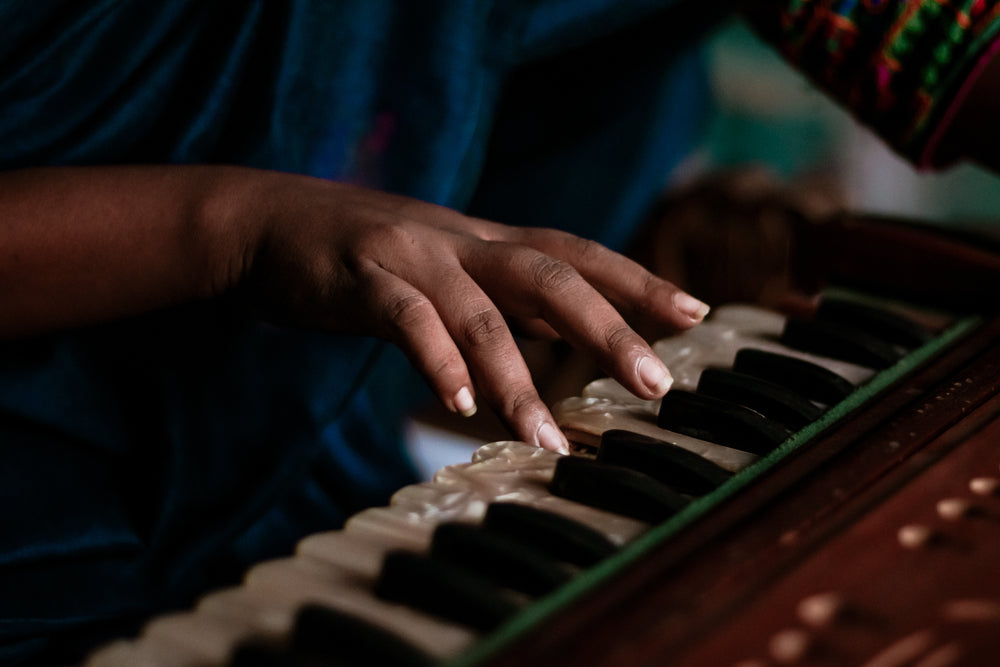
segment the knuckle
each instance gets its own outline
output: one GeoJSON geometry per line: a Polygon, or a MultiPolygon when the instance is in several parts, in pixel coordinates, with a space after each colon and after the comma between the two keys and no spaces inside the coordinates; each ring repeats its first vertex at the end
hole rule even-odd
{"type": "Polygon", "coordinates": [[[506,323],[498,311],[491,309],[484,309],[474,313],[463,322],[461,333],[464,340],[471,347],[495,346],[506,337],[503,335],[507,332],[506,323]]]}
{"type": "Polygon", "coordinates": [[[671,305],[673,296],[677,289],[674,285],[651,273],[646,276],[642,288],[640,305],[638,306],[648,312],[655,312],[662,309],[666,305],[671,305]]]}
{"type": "Polygon", "coordinates": [[[521,413],[527,411],[532,410],[540,400],[536,392],[533,387],[528,386],[513,391],[507,398],[504,405],[504,409],[507,415],[512,418],[521,413]]]}
{"type": "Polygon", "coordinates": [[[433,307],[429,300],[422,294],[417,292],[406,292],[408,293],[393,296],[387,306],[387,318],[397,330],[406,331],[422,327],[430,316],[433,307]]]}
{"type": "Polygon", "coordinates": [[[586,262],[597,261],[605,257],[611,251],[606,247],[595,241],[581,237],[571,236],[568,242],[570,246],[570,251],[577,257],[586,262]]]}
{"type": "Polygon", "coordinates": [[[366,231],[360,243],[360,255],[370,257],[381,257],[387,252],[395,253],[402,249],[410,248],[417,244],[417,239],[410,229],[410,225],[404,221],[398,221],[392,224],[386,223],[374,225],[366,231]]]}
{"type": "Polygon", "coordinates": [[[628,325],[622,323],[606,330],[604,334],[604,341],[607,348],[612,351],[621,351],[631,347],[635,344],[636,335],[628,325]]]}
{"type": "Polygon", "coordinates": [[[541,254],[534,257],[531,261],[528,268],[528,274],[533,284],[545,291],[563,291],[570,287],[579,277],[576,271],[569,263],[546,255],[541,254]]]}

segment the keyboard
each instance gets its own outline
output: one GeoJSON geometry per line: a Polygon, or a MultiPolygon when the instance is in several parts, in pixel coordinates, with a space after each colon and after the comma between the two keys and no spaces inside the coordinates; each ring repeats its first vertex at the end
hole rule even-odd
{"type": "Polygon", "coordinates": [[[642,401],[606,377],[552,407],[556,419],[575,447],[569,458],[513,441],[485,444],[469,461],[443,467],[431,481],[399,489],[388,506],[360,511],[339,530],[308,536],[289,557],[255,565],[239,586],[207,594],[193,609],[153,619],[139,635],[101,647],[86,665],[269,665],[740,664],[962,664],[999,636],[1000,476],[998,370],[1000,366],[1000,325],[979,318],[905,317],[882,304],[828,297],[812,319],[791,318],[750,305],[721,306],[706,323],[653,345],[676,379],[663,401],[642,401]]]}

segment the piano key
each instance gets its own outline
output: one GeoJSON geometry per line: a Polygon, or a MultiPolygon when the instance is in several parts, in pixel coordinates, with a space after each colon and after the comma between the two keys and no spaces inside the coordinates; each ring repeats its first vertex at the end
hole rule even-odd
{"type": "Polygon", "coordinates": [[[568,518],[586,525],[595,530],[599,531],[610,541],[618,546],[622,546],[647,531],[650,527],[646,521],[624,516],[553,495],[550,493],[530,503],[530,506],[545,511],[559,514],[568,518]]]}
{"type": "Polygon", "coordinates": [[[285,601],[274,598],[265,590],[237,586],[215,591],[204,596],[199,600],[194,610],[201,615],[229,618],[248,626],[256,637],[278,641],[290,635],[294,612],[294,608],[285,601]]]}
{"type": "Polygon", "coordinates": [[[128,640],[117,640],[93,652],[84,663],[85,667],[203,667],[203,663],[198,662],[200,657],[185,649],[185,647],[163,642],[128,640]]]}
{"type": "MultiPolygon", "coordinates": [[[[787,320],[784,316],[752,306],[733,305],[719,308],[708,321],[680,334],[656,341],[653,345],[654,350],[670,369],[674,379],[673,388],[695,391],[704,367],[733,368],[739,349],[751,347],[813,363],[856,384],[864,382],[874,374],[873,369],[791,348],[778,342],[787,320]]],[[[655,415],[659,407],[658,401],[638,399],[612,378],[601,378],[588,384],[580,394],[585,398],[605,398],[634,406],[655,415]]]]}
{"type": "Polygon", "coordinates": [[[685,506],[688,502],[684,497],[647,475],[627,468],[602,464],[587,458],[571,456],[559,460],[550,488],[553,494],[613,512],[653,523],[659,523],[667,519],[685,506]]]}
{"type": "Polygon", "coordinates": [[[148,642],[160,646],[171,646],[171,654],[178,655],[181,650],[191,655],[191,664],[204,665],[222,665],[227,663],[235,646],[253,636],[255,629],[232,617],[199,614],[195,611],[165,615],[153,621],[143,628],[139,641],[144,644],[148,642]]]}
{"type": "Polygon", "coordinates": [[[905,352],[860,330],[833,323],[789,318],[779,341],[792,348],[823,355],[879,370],[887,368],[893,365],[905,356],[905,352]]]}
{"type": "Polygon", "coordinates": [[[698,386],[698,393],[735,403],[753,409],[771,420],[779,422],[794,431],[802,428],[816,420],[823,414],[824,410],[800,395],[780,385],[745,374],[718,368],[707,368],[701,374],[698,386]]]}
{"type": "Polygon", "coordinates": [[[408,540],[429,543],[431,533],[436,522],[425,516],[409,514],[391,506],[369,508],[351,516],[345,524],[343,529],[346,533],[375,540],[391,539],[398,536],[403,536],[408,540]]]}
{"type": "MultiPolygon", "coordinates": [[[[378,541],[402,535],[418,544],[426,544],[434,525],[443,520],[480,520],[488,504],[495,501],[509,501],[522,503],[576,520],[600,532],[617,545],[625,544],[649,528],[647,523],[607,512],[554,496],[549,492],[547,484],[539,484],[533,477],[525,480],[512,472],[507,479],[497,475],[496,468],[491,469],[490,478],[499,482],[499,489],[504,493],[493,493],[489,484],[476,479],[471,473],[448,466],[449,470],[440,470],[437,482],[408,486],[393,496],[392,506],[366,510],[355,515],[345,525],[344,532],[364,538],[378,541]],[[444,511],[439,511],[438,497],[443,499],[444,511]],[[524,483],[523,487],[517,487],[518,480],[524,483]]],[[[544,477],[551,479],[554,462],[560,457],[554,454],[550,470],[544,477]]],[[[531,446],[521,444],[525,449],[531,446]]]]}
{"type": "Polygon", "coordinates": [[[300,557],[265,562],[251,569],[243,586],[227,600],[205,598],[199,605],[199,613],[233,613],[226,609],[237,600],[250,610],[258,629],[276,628],[276,620],[280,615],[284,637],[290,634],[296,612],[307,604],[317,604],[339,610],[383,627],[429,655],[441,658],[453,657],[473,643],[477,634],[463,625],[436,618],[406,606],[381,599],[374,595],[374,581],[321,561],[300,557]]]}
{"type": "Polygon", "coordinates": [[[852,393],[855,387],[848,380],[825,368],[802,359],[754,348],[744,348],[739,351],[734,359],[733,370],[783,385],[807,399],[831,406],[838,403],[852,393]]]}
{"type": "MultiPolygon", "coordinates": [[[[438,501],[430,498],[431,494],[440,492],[440,486],[461,488],[473,491],[484,505],[499,501],[521,503],[556,513],[583,523],[600,532],[617,545],[623,544],[648,529],[648,524],[553,496],[548,489],[556,463],[562,456],[553,452],[515,441],[493,443],[483,446],[473,455],[471,463],[443,467],[435,476],[434,487],[426,487],[419,492],[421,497],[417,498],[405,488],[398,497],[394,497],[394,505],[404,498],[439,505],[438,501]]],[[[424,510],[408,504],[411,512],[420,513],[424,510]]],[[[471,511],[466,513],[469,519],[479,518],[481,514],[473,516],[471,511]]]]}
{"type": "Polygon", "coordinates": [[[768,454],[792,434],[783,426],[766,418],[758,412],[746,407],[711,397],[681,390],[671,390],[662,399],[657,423],[661,426],[697,438],[760,455],[768,454]]]}
{"type": "Polygon", "coordinates": [[[317,664],[364,667],[370,665],[391,665],[395,667],[425,667],[435,662],[433,658],[396,635],[354,616],[318,605],[306,605],[297,614],[291,642],[291,651],[296,654],[311,656],[321,659],[317,664]]]}
{"type": "MultiPolygon", "coordinates": [[[[823,366],[857,384],[867,380],[874,374],[871,368],[822,355],[795,349],[781,343],[780,339],[787,318],[770,313],[782,325],[776,331],[761,333],[750,333],[716,317],[678,335],[655,341],[652,346],[655,352],[670,369],[678,388],[693,389],[697,383],[697,376],[701,369],[708,367],[730,368],[738,350],[745,347],[755,347],[804,359],[823,366]]],[[[588,395],[585,387],[584,396],[588,395]]]]}
{"type": "Polygon", "coordinates": [[[398,540],[389,535],[379,539],[342,531],[329,531],[312,535],[300,541],[296,548],[296,555],[314,558],[356,573],[374,580],[378,575],[382,560],[388,551],[396,549],[406,549],[414,551],[424,551],[431,545],[428,539],[415,540],[400,535],[398,540]]]}
{"type": "Polygon", "coordinates": [[[622,466],[641,471],[680,493],[696,496],[710,492],[732,477],[732,473],[696,454],[667,442],[622,430],[613,429],[603,433],[597,460],[606,464],[622,466]]]}
{"type": "Polygon", "coordinates": [[[451,621],[482,631],[491,631],[515,614],[521,606],[516,599],[500,587],[454,563],[431,558],[412,552],[400,550],[389,552],[385,558],[380,576],[375,585],[375,594],[382,599],[402,603],[451,621]]]}
{"type": "Polygon", "coordinates": [[[911,349],[919,347],[933,338],[933,334],[918,323],[883,307],[879,307],[856,301],[826,296],[821,301],[816,314],[816,320],[841,324],[863,330],[876,337],[892,344],[911,349]]]}
{"type": "MultiPolygon", "coordinates": [[[[739,472],[760,458],[755,454],[679,433],[668,428],[657,426],[655,412],[651,414],[629,405],[618,403],[608,399],[571,397],[556,404],[553,408],[553,414],[557,422],[571,440],[598,449],[601,436],[607,430],[620,429],[665,441],[688,450],[732,472],[739,472]]],[[[671,390],[667,396],[678,390],[671,390]]]]}
{"type": "Polygon", "coordinates": [[[483,496],[501,495],[525,488],[545,487],[550,480],[555,463],[562,455],[518,442],[506,442],[504,443],[493,443],[478,450],[470,464],[447,466],[438,471],[433,478],[435,482],[445,482],[456,477],[463,477],[474,485],[483,484],[483,496]]]}
{"type": "Polygon", "coordinates": [[[752,304],[744,303],[733,303],[720,306],[713,309],[709,321],[714,324],[725,325],[733,331],[744,336],[752,336],[775,337],[781,333],[786,317],[778,312],[752,304]]]}
{"type": "Polygon", "coordinates": [[[430,553],[431,558],[456,564],[498,585],[532,596],[540,596],[548,593],[567,582],[571,576],[570,570],[531,545],[506,538],[502,535],[488,531],[479,526],[466,523],[449,522],[438,525],[432,539],[430,553]]]}
{"type": "Polygon", "coordinates": [[[593,565],[615,552],[618,546],[600,532],[582,523],[556,513],[517,503],[507,502],[495,502],[488,506],[483,522],[483,527],[490,531],[516,541],[530,544],[554,558],[582,567],[593,565]]]}

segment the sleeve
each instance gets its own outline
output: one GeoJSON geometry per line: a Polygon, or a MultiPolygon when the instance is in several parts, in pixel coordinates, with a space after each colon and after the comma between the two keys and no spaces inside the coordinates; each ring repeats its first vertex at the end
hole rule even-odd
{"type": "Polygon", "coordinates": [[[742,3],[743,14],[761,37],[775,46],[791,63],[885,139],[901,155],[923,168],[942,166],[935,152],[940,138],[979,70],[1000,46],[1000,0],[748,0],[742,3]]]}

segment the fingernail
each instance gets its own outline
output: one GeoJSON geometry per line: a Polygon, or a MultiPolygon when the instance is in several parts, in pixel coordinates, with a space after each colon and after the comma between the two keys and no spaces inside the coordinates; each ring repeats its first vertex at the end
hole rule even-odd
{"type": "Polygon", "coordinates": [[[667,368],[663,364],[659,358],[647,355],[641,358],[638,363],[637,369],[637,373],[639,377],[648,389],[656,395],[661,395],[667,392],[673,383],[673,379],[667,368]]]}
{"type": "Polygon", "coordinates": [[[673,301],[674,305],[677,310],[694,320],[699,321],[703,319],[710,312],[710,307],[706,304],[686,293],[681,291],[674,292],[673,301]]]}
{"type": "Polygon", "coordinates": [[[476,413],[477,407],[470,391],[467,387],[462,387],[456,394],[454,398],[454,405],[456,410],[465,417],[470,417],[476,413]]]}
{"type": "Polygon", "coordinates": [[[536,439],[539,447],[560,453],[564,455],[569,455],[569,450],[568,441],[562,433],[555,426],[547,422],[541,425],[536,433],[536,439]]]}

